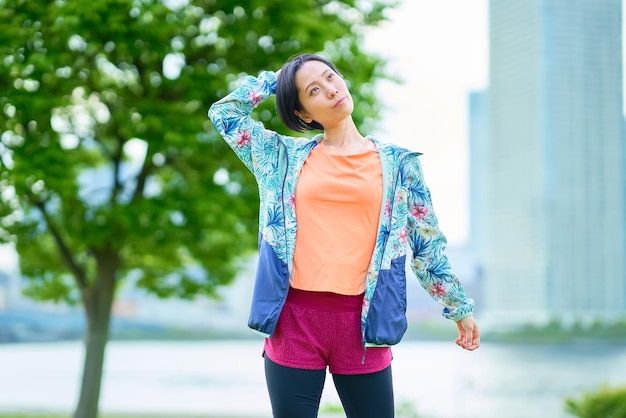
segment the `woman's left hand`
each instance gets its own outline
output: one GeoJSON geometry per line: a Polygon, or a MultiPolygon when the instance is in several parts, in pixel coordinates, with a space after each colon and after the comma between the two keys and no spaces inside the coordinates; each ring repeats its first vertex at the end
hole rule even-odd
{"type": "Polygon", "coordinates": [[[459,333],[459,337],[455,340],[456,344],[465,349],[470,351],[474,350],[480,346],[480,331],[478,326],[473,316],[468,316],[456,322],[459,333]]]}

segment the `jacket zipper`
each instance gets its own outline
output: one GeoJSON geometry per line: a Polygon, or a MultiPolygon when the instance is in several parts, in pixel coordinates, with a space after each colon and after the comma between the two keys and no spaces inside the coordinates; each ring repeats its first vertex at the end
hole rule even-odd
{"type": "MultiPolygon", "coordinates": [[[[280,138],[279,140],[284,150],[285,154],[285,171],[283,177],[281,188],[281,203],[283,211],[283,226],[284,234],[285,252],[287,255],[288,247],[288,239],[286,222],[285,197],[285,189],[286,181],[288,173],[289,165],[289,156],[288,149],[285,143],[280,138]]],[[[289,256],[287,261],[288,269],[288,280],[290,280],[292,269],[293,257],[289,256]]],[[[288,290],[284,295],[280,308],[281,312],[288,296],[288,290]]]]}
{"type": "MultiPolygon", "coordinates": [[[[280,141],[281,145],[284,149],[285,153],[285,170],[283,178],[282,183],[281,189],[282,193],[281,203],[283,211],[283,226],[284,232],[285,252],[287,255],[288,247],[288,241],[286,221],[285,212],[285,187],[289,165],[289,160],[288,156],[287,147],[281,139],[280,141]]],[[[288,296],[288,290],[284,296],[280,308],[281,312],[288,296]]],[[[288,266],[288,280],[290,279],[291,271],[291,267],[288,260],[287,262],[288,266]]]]}
{"type": "MultiPolygon", "coordinates": [[[[411,155],[416,153],[408,153],[403,156],[399,162],[398,167],[398,171],[395,177],[393,190],[394,194],[391,201],[389,213],[390,213],[390,224],[391,222],[393,212],[393,208],[395,204],[395,193],[400,173],[400,168],[406,158],[411,155]]],[[[382,262],[387,245],[388,238],[391,233],[391,223],[390,225],[390,232],[386,238],[381,255],[381,262],[382,262]]]]}
{"type": "MultiPolygon", "coordinates": [[[[389,213],[391,214],[389,219],[390,223],[390,228],[389,235],[385,239],[382,250],[380,260],[383,260],[386,249],[389,236],[391,233],[391,222],[394,204],[395,204],[395,193],[400,173],[400,168],[406,158],[411,155],[418,154],[420,153],[411,152],[404,155],[399,162],[397,171],[396,176],[394,180],[393,195],[391,201],[389,213]]],[[[366,348],[367,350],[365,335],[365,329],[364,327],[362,337],[362,342],[364,349],[362,360],[360,364],[364,364],[365,360],[366,348]]],[[[367,316],[364,321],[367,325],[367,316]]]]}
{"type": "MultiPolygon", "coordinates": [[[[289,166],[289,156],[287,151],[287,147],[281,139],[281,144],[284,149],[285,153],[285,172],[283,178],[281,189],[281,203],[283,211],[283,227],[284,231],[285,251],[287,254],[288,246],[288,241],[286,221],[285,212],[286,214],[285,207],[285,187],[289,166]]],[[[291,273],[291,266],[288,259],[288,268],[289,276],[291,273]]]]}

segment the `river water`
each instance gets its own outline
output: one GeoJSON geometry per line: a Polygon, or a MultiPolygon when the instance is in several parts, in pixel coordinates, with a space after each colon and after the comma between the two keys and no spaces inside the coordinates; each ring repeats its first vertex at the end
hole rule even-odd
{"type": "MultiPolygon", "coordinates": [[[[411,416],[422,418],[565,418],[564,397],[579,395],[583,390],[592,390],[603,384],[626,384],[626,349],[625,345],[600,343],[545,345],[484,343],[478,351],[468,352],[460,349],[452,342],[418,342],[406,341],[394,348],[393,368],[396,403],[411,416]]],[[[202,415],[252,417],[270,417],[270,407],[265,388],[261,353],[262,343],[261,339],[249,341],[182,342],[111,342],[108,346],[100,405],[103,412],[185,415],[202,415]]],[[[80,342],[0,345],[0,411],[48,412],[69,412],[75,406],[84,351],[80,342]]],[[[339,399],[332,385],[332,379],[327,378],[322,400],[322,409],[339,405],[339,399]]]]}

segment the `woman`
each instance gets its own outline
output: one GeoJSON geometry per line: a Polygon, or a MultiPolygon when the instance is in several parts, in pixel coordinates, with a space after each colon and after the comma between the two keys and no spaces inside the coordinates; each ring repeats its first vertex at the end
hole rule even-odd
{"type": "Polygon", "coordinates": [[[459,333],[456,343],[464,349],[473,350],[480,345],[480,331],[473,317],[473,300],[466,297],[444,254],[446,241],[438,226],[416,153],[361,134],[352,119],[354,104],[343,78],[332,63],[317,55],[303,54],[292,59],[277,73],[265,71],[256,78],[249,76],[239,88],[211,106],[209,116],[220,133],[257,179],[260,198],[260,223],[259,256],[249,326],[266,337],[264,348],[266,381],[275,418],[305,418],[317,416],[327,366],[347,415],[351,418],[385,418],[394,416],[390,347],[400,341],[406,329],[405,267],[407,241],[412,251],[411,266],[421,284],[443,307],[443,316],[456,322],[459,333]],[[295,131],[324,130],[312,139],[283,136],[268,130],[250,116],[255,106],[275,93],[277,110],[283,124],[295,131]]]}

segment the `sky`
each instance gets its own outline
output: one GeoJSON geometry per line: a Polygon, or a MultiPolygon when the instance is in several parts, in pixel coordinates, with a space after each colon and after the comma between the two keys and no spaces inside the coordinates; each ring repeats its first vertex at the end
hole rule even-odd
{"type": "Polygon", "coordinates": [[[471,91],[485,89],[488,85],[488,45],[487,0],[404,0],[401,5],[388,14],[389,21],[367,35],[366,48],[386,58],[390,72],[401,76],[406,82],[401,85],[388,82],[380,83],[379,97],[387,106],[377,137],[423,153],[421,160],[426,182],[430,189],[435,211],[441,227],[450,244],[463,244],[467,240],[469,227],[468,198],[469,165],[468,156],[468,96],[471,91]]]}

